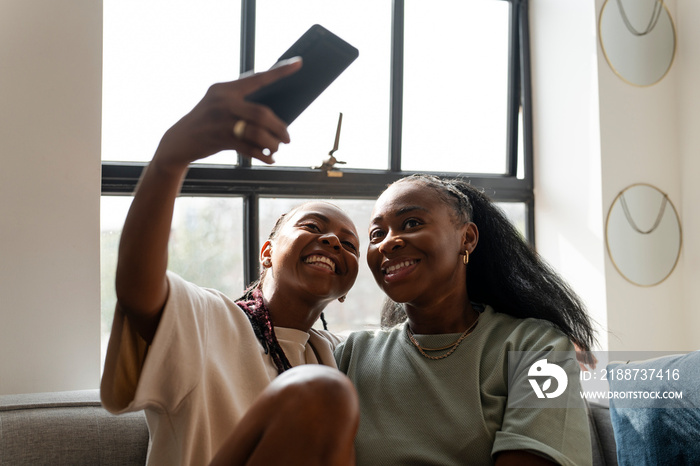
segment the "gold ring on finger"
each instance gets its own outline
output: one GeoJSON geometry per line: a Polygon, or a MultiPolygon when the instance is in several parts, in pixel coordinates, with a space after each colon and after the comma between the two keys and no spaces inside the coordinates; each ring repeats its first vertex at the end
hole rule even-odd
{"type": "Polygon", "coordinates": [[[243,138],[247,124],[246,120],[237,120],[233,127],[233,132],[234,136],[238,139],[243,139],[243,138]]]}

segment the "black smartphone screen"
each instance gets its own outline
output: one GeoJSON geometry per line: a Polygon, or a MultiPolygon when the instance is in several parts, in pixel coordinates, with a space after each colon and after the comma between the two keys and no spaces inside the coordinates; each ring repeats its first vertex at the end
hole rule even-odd
{"type": "Polygon", "coordinates": [[[288,124],[292,123],[337,77],[358,57],[359,53],[357,49],[326,29],[319,25],[314,25],[305,33],[282,55],[278,61],[298,56],[303,58],[303,66],[298,72],[281,79],[246,96],[246,100],[266,105],[272,109],[278,117],[288,124]]]}

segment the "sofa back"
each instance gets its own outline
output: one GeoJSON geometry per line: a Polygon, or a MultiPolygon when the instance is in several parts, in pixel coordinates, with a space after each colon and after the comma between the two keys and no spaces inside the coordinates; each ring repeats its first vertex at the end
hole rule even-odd
{"type": "Polygon", "coordinates": [[[143,412],[115,416],[107,412],[101,405],[98,390],[77,391],[0,396],[0,465],[6,466],[25,465],[136,465],[143,466],[146,461],[149,435],[143,412]]]}
{"type": "Polygon", "coordinates": [[[617,449],[610,414],[609,407],[601,404],[593,403],[587,403],[591,441],[592,445],[592,466],[617,466],[617,449]]]}

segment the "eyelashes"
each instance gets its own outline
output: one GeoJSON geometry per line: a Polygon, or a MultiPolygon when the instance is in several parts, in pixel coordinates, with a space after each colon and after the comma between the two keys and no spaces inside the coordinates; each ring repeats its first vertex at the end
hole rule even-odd
{"type": "MultiPolygon", "coordinates": [[[[323,232],[320,226],[315,223],[311,222],[306,222],[299,225],[300,227],[305,228],[312,231],[316,233],[322,234],[323,232]]],[[[358,253],[359,249],[358,245],[350,241],[340,240],[341,244],[348,250],[353,253],[358,253]]]]}
{"type": "MultiPolygon", "coordinates": [[[[424,225],[423,221],[417,218],[413,217],[406,219],[402,222],[400,232],[404,232],[424,225]]],[[[377,228],[370,230],[369,235],[370,242],[377,242],[382,238],[386,236],[386,231],[381,228],[377,228]]]]}
{"type": "Polygon", "coordinates": [[[358,250],[357,246],[353,243],[348,241],[345,241],[341,243],[347,247],[347,248],[353,252],[357,252],[358,250]]]}
{"type": "Polygon", "coordinates": [[[320,230],[319,226],[314,223],[303,223],[299,225],[304,228],[305,228],[318,232],[320,232],[320,230]]]}

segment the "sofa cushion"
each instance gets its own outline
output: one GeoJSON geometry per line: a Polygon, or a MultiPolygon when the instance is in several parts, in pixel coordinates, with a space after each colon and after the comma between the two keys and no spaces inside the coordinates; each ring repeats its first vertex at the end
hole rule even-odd
{"type": "Polygon", "coordinates": [[[682,398],[669,399],[633,396],[614,398],[610,400],[610,410],[615,439],[619,447],[618,458],[619,465],[662,464],[687,465],[700,463],[700,377],[700,351],[683,355],[674,355],[634,363],[610,363],[608,367],[610,388],[613,393],[682,393],[682,398]],[[610,371],[619,369],[624,377],[614,376],[610,371]]]}
{"type": "Polygon", "coordinates": [[[98,390],[78,391],[0,396],[0,465],[145,465],[149,436],[144,414],[140,412],[116,416],[109,413],[101,406],[98,390]]]}

